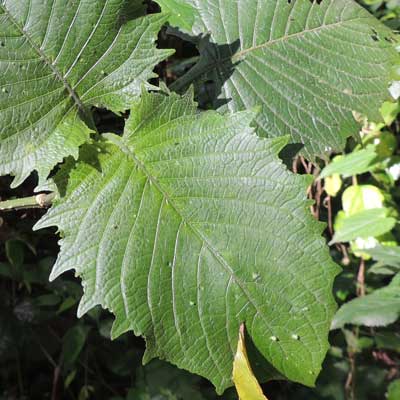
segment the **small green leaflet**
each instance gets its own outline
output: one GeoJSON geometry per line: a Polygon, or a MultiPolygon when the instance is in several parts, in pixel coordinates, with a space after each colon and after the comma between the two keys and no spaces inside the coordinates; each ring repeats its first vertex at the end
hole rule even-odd
{"type": "Polygon", "coordinates": [[[277,156],[288,138],[263,139],[256,136],[251,124],[256,115],[249,111],[224,116],[214,111],[198,113],[190,94],[184,96],[143,93],[140,101],[133,107],[122,138],[111,134],[97,144],[97,151],[91,146],[82,147],[80,160],[72,170],[66,186],[60,189],[64,194],[37,225],[36,229],[56,225],[62,234],[60,253],[50,279],[74,268],[82,280],[84,295],[79,307],[80,316],[99,303],[116,315],[112,336],[117,336],[129,330],[145,337],[147,344],[145,362],[157,356],[211,380],[220,392],[232,385],[232,366],[238,340],[239,327],[243,322],[255,347],[282,376],[313,386],[328,347],[327,336],[335,307],[332,291],[333,280],[338,271],[321,236],[322,225],[311,217],[305,194],[311,178],[290,173],[277,156]]]}
{"type": "Polygon", "coordinates": [[[380,160],[376,151],[376,146],[372,145],[368,145],[365,149],[358,150],[343,156],[338,156],[321,171],[320,178],[322,179],[336,174],[340,174],[344,177],[349,177],[353,175],[361,174],[370,171],[374,165],[380,160]]]}
{"type": "Polygon", "coordinates": [[[340,328],[347,324],[361,325],[373,327],[376,326],[386,326],[396,321],[400,314],[400,274],[396,274],[389,286],[376,290],[371,294],[357,298],[343,305],[338,311],[332,323],[332,329],[340,328]]]}
{"type": "Polygon", "coordinates": [[[369,254],[375,260],[385,265],[397,268],[400,268],[400,246],[377,246],[376,248],[370,249],[365,250],[365,253],[369,254]]]}
{"type": "Polygon", "coordinates": [[[69,329],[62,339],[62,347],[63,363],[67,368],[71,368],[74,364],[79,356],[84,347],[88,335],[90,330],[90,327],[83,325],[78,324],[69,329]]]}
{"type": "Polygon", "coordinates": [[[335,223],[335,234],[330,244],[341,242],[348,242],[360,238],[365,239],[371,237],[377,237],[392,230],[396,223],[396,219],[391,217],[387,217],[388,209],[384,208],[374,208],[365,210],[364,210],[352,215],[342,217],[339,222],[335,223]]]}
{"type": "Polygon", "coordinates": [[[199,62],[186,74],[171,87],[178,92],[194,83],[200,98],[204,91],[204,83],[213,84],[206,92],[214,91],[214,95],[205,100],[206,105],[213,103],[214,107],[221,105],[232,112],[262,106],[261,111],[256,119],[259,134],[268,138],[290,134],[292,142],[304,144],[303,154],[312,158],[334,150],[342,150],[348,136],[358,134],[359,126],[352,115],[355,110],[374,121],[382,120],[379,109],[383,101],[390,98],[388,88],[392,78],[392,71],[399,58],[394,46],[396,40],[390,30],[373,17],[353,0],[324,0],[320,2],[305,0],[288,1],[284,0],[157,0],[163,10],[174,11],[169,20],[171,24],[194,36],[201,54],[199,62]],[[194,19],[191,29],[186,26],[194,19]],[[182,6],[185,10],[184,14],[180,12],[182,6]]]}
{"type": "Polygon", "coordinates": [[[390,383],[390,384],[388,388],[387,399],[388,400],[396,400],[400,398],[400,379],[397,379],[390,383]]]}
{"type": "Polygon", "coordinates": [[[126,109],[139,94],[141,86],[154,76],[152,71],[155,65],[171,54],[171,50],[156,50],[154,43],[160,28],[165,21],[165,16],[160,14],[143,17],[144,9],[141,0],[0,0],[0,175],[11,174],[15,176],[14,187],[20,184],[33,170],[37,170],[42,183],[53,167],[65,157],[71,155],[77,158],[79,146],[89,140],[90,130],[85,124],[91,124],[90,106],[105,107],[116,112],[126,109]]]}

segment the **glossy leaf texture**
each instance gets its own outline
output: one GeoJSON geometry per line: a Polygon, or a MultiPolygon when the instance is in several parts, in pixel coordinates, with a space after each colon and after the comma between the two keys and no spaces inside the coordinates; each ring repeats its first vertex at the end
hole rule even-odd
{"type": "Polygon", "coordinates": [[[187,33],[196,36],[201,55],[199,62],[171,88],[179,91],[194,83],[198,84],[200,93],[203,84],[213,83],[214,98],[214,107],[226,103],[222,107],[233,112],[259,106],[263,109],[256,119],[259,134],[268,137],[291,135],[291,142],[304,144],[303,154],[311,158],[335,150],[343,149],[347,136],[358,134],[359,126],[353,116],[354,110],[376,121],[382,119],[378,112],[383,100],[389,98],[388,86],[391,80],[392,69],[398,56],[394,46],[396,40],[390,30],[352,0],[324,0],[320,2],[305,0],[288,1],[284,0],[157,0],[163,10],[175,10],[170,19],[170,23],[187,33]],[[194,21],[190,30],[186,28],[190,20],[194,21]],[[183,5],[185,12],[179,12],[183,5]]]}
{"type": "Polygon", "coordinates": [[[154,43],[161,25],[166,21],[162,14],[140,17],[144,12],[141,0],[0,0],[0,175],[11,174],[15,176],[13,186],[19,185],[33,170],[37,170],[42,181],[46,178],[53,166],[69,155],[77,156],[79,146],[89,139],[90,131],[84,122],[90,123],[90,106],[105,107],[116,112],[127,109],[140,92],[142,84],[155,75],[152,71],[155,65],[167,56],[172,51],[156,49],[154,43]]]}
{"type": "Polygon", "coordinates": [[[79,162],[72,170],[62,198],[35,227],[58,226],[62,236],[60,254],[51,275],[52,280],[69,269],[75,269],[84,286],[84,295],[79,308],[80,316],[99,303],[117,316],[112,332],[115,337],[129,330],[145,337],[147,344],[145,362],[157,356],[211,380],[220,392],[232,385],[232,367],[238,341],[239,326],[243,323],[255,347],[279,373],[292,380],[313,386],[328,347],[327,336],[335,306],[331,286],[338,269],[331,259],[321,234],[322,226],[310,216],[306,192],[311,177],[294,175],[285,168],[277,155],[289,138],[262,139],[258,137],[250,125],[256,115],[249,111],[224,116],[214,111],[198,113],[190,94],[184,95],[145,94],[133,108],[122,138],[110,133],[94,152],[85,146],[79,162]]]}

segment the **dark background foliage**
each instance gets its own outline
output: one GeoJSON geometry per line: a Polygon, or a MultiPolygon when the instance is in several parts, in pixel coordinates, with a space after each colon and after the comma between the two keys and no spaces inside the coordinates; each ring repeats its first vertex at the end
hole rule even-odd
{"type": "MultiPolygon", "coordinates": [[[[53,229],[32,233],[32,226],[44,212],[36,209],[2,213],[0,217],[0,400],[34,399],[181,400],[217,399],[214,389],[206,380],[178,369],[163,361],[154,361],[142,367],[141,359],[145,345],[143,340],[129,333],[114,341],[109,340],[112,316],[98,307],[79,320],[76,316],[77,304],[81,296],[81,286],[72,274],[65,274],[52,283],[48,283],[48,275],[58,253],[57,236],[53,229]]],[[[289,382],[269,382],[263,386],[269,399],[325,399],[338,400],[346,398],[376,400],[384,399],[389,383],[400,376],[400,323],[381,329],[359,328],[333,331],[330,340],[332,345],[316,388],[311,390],[289,382]]],[[[160,35],[159,46],[165,48],[176,48],[176,54],[156,68],[161,80],[169,84],[195,61],[197,53],[193,46],[163,31],[160,35]]],[[[356,297],[359,259],[348,254],[344,246],[332,246],[332,257],[345,268],[336,281],[335,293],[339,303],[356,297]]],[[[399,29],[400,1],[365,0],[361,2],[394,29],[399,29]]],[[[0,199],[6,199],[31,195],[36,184],[36,176],[32,176],[17,190],[9,190],[11,179],[7,177],[0,178],[0,199]]],[[[96,113],[96,123],[100,131],[122,131],[124,119],[98,109],[96,113]]],[[[316,203],[313,211],[321,220],[328,221],[328,210],[324,205],[323,188],[317,185],[310,192],[316,203]]],[[[300,173],[313,172],[315,166],[297,158],[294,168],[300,173]]],[[[372,287],[387,283],[388,277],[377,275],[369,279],[368,285],[372,287]]],[[[395,121],[390,129],[399,142],[400,121],[395,121]]],[[[237,399],[236,392],[232,389],[224,393],[223,399],[237,399]]],[[[207,82],[201,99],[204,107],[207,107],[207,82]]],[[[331,208],[333,215],[341,208],[334,201],[331,208]]],[[[158,12],[157,5],[149,3],[149,12],[158,12]]],[[[362,180],[367,182],[372,178],[365,176],[362,180]]],[[[398,193],[393,196],[399,205],[398,193]]]]}

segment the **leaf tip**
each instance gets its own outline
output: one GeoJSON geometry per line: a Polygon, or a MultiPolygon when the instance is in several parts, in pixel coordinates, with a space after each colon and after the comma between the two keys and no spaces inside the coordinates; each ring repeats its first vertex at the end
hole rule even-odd
{"type": "Polygon", "coordinates": [[[121,317],[117,314],[116,317],[112,326],[111,333],[111,339],[114,340],[131,329],[131,327],[128,318],[125,317],[125,319],[121,317]]]}

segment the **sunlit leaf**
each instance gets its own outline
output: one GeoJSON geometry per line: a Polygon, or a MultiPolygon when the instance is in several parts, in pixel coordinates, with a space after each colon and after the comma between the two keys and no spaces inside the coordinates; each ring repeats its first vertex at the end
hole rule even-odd
{"type": "Polygon", "coordinates": [[[388,210],[384,208],[376,208],[362,211],[347,217],[341,218],[340,221],[335,224],[335,233],[331,243],[344,242],[348,242],[360,238],[366,239],[366,238],[379,236],[392,230],[396,223],[396,219],[387,216],[388,210]]]}
{"type": "Polygon", "coordinates": [[[165,21],[165,16],[158,14],[143,17],[144,9],[142,0],[31,0],[0,0],[0,175],[10,174],[16,176],[12,186],[17,186],[34,170],[38,171],[41,182],[45,179],[53,167],[65,157],[71,155],[77,158],[79,146],[88,141],[92,128],[91,106],[105,107],[116,112],[126,109],[139,94],[141,86],[154,76],[153,67],[172,51],[156,49],[154,43],[161,26],[165,21]]]}
{"type": "Polygon", "coordinates": [[[321,172],[320,177],[321,179],[327,177],[337,174],[347,177],[354,175],[361,174],[370,171],[379,160],[379,158],[374,145],[368,145],[365,149],[354,151],[346,155],[334,158],[332,162],[325,167],[321,172]]]}
{"type": "Polygon", "coordinates": [[[295,0],[157,0],[163,10],[171,11],[170,20],[171,24],[196,37],[201,56],[199,62],[185,75],[173,85],[174,89],[181,90],[193,83],[198,87],[198,93],[212,93],[205,106],[222,106],[232,112],[260,106],[261,111],[256,120],[259,134],[269,137],[291,134],[292,142],[304,144],[303,153],[309,157],[343,149],[347,136],[358,135],[359,127],[353,116],[354,111],[367,116],[372,121],[382,120],[379,110],[383,101],[390,99],[388,88],[392,79],[392,71],[399,57],[394,47],[396,40],[392,32],[353,0],[325,0],[321,1],[295,0]]]}

